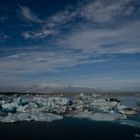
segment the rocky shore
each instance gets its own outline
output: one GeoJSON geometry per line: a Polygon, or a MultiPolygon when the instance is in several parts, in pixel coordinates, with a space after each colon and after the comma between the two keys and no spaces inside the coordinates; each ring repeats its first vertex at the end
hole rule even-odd
{"type": "Polygon", "coordinates": [[[63,117],[70,117],[94,120],[97,121],[118,121],[118,119],[121,123],[124,119],[125,122],[129,116],[135,115],[139,114],[140,110],[140,107],[131,107],[121,103],[121,101],[117,98],[102,98],[102,96],[98,94],[86,95],[85,96],[82,92],[81,94],[73,97],[72,98],[68,97],[58,96],[52,97],[48,97],[44,95],[28,95],[30,94],[18,96],[16,95],[1,95],[0,98],[0,121],[6,123],[12,123],[24,121],[40,121],[51,122],[51,121],[63,119],[63,117]]]}

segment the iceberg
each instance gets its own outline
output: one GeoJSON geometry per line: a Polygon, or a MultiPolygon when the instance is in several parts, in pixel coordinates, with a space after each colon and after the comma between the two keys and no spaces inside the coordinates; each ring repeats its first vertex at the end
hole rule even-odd
{"type": "Polygon", "coordinates": [[[121,124],[130,126],[135,127],[136,127],[140,128],[140,122],[132,120],[121,120],[120,123],[121,124]]]}
{"type": "Polygon", "coordinates": [[[17,108],[17,103],[15,102],[10,103],[2,104],[2,109],[0,109],[4,112],[11,113],[15,113],[17,108]]]}
{"type": "Polygon", "coordinates": [[[55,120],[58,120],[63,119],[63,116],[58,115],[50,113],[42,113],[35,112],[31,113],[22,113],[10,114],[4,118],[5,117],[1,118],[2,123],[3,122],[8,123],[12,123],[24,121],[38,121],[51,122],[55,120]]]}
{"type": "Polygon", "coordinates": [[[27,104],[28,104],[28,102],[22,99],[24,98],[20,97],[19,97],[17,101],[17,105],[19,106],[23,106],[27,104]]]}
{"type": "Polygon", "coordinates": [[[128,115],[132,115],[137,114],[136,110],[125,105],[122,105],[118,104],[117,107],[119,113],[128,115]]]}
{"type": "Polygon", "coordinates": [[[122,119],[123,117],[121,114],[117,113],[108,114],[106,113],[97,113],[93,114],[90,118],[91,120],[100,121],[114,121],[122,119]]]}
{"type": "Polygon", "coordinates": [[[34,121],[40,121],[51,122],[55,120],[59,120],[63,119],[63,116],[58,115],[50,113],[45,113],[39,112],[41,113],[32,113],[31,115],[31,119],[32,117],[34,121]]]}
{"type": "Polygon", "coordinates": [[[66,115],[68,117],[70,117],[82,119],[90,119],[92,115],[92,113],[87,111],[73,111],[73,112],[66,115]]]}
{"type": "Polygon", "coordinates": [[[105,99],[101,97],[100,99],[96,94],[90,95],[84,95],[82,92],[80,95],[75,98],[68,98],[60,96],[52,96],[52,97],[44,95],[23,95],[19,97],[19,96],[14,95],[5,97],[6,96],[1,96],[0,105],[0,121],[5,122],[10,122],[31,121],[44,121],[48,122],[59,119],[63,119],[63,115],[65,116],[78,118],[85,119],[83,118],[98,121],[114,121],[118,120],[127,119],[127,116],[140,113],[139,108],[132,108],[122,104],[120,104],[118,99],[116,98],[111,98],[105,99]]]}
{"type": "Polygon", "coordinates": [[[66,116],[77,118],[84,119],[88,119],[96,121],[114,121],[118,120],[123,119],[123,115],[122,115],[118,113],[106,114],[108,113],[98,113],[92,114],[94,113],[86,111],[84,112],[76,112],[68,115],[66,116]]]}
{"type": "Polygon", "coordinates": [[[8,116],[2,118],[2,116],[0,121],[6,123],[12,123],[19,122],[19,120],[17,116],[13,114],[9,114],[8,116]]]}

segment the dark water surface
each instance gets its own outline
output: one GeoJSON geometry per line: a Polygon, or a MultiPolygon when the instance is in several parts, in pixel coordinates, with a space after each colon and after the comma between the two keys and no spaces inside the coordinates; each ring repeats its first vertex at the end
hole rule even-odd
{"type": "Polygon", "coordinates": [[[135,134],[140,134],[140,128],[138,128],[122,125],[116,123],[108,122],[98,122],[86,120],[67,118],[63,119],[65,120],[55,121],[50,123],[42,122],[27,122],[12,124],[6,124],[0,123],[0,140],[22,140],[20,139],[27,140],[27,139],[34,140],[82,140],[109,140],[135,140],[140,139],[139,137],[135,138],[135,134]]]}

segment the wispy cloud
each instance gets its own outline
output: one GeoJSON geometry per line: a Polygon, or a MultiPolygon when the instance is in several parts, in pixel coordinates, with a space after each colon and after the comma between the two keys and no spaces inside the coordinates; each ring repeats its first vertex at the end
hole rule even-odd
{"type": "Polygon", "coordinates": [[[57,13],[45,19],[43,24],[37,29],[33,31],[24,31],[22,34],[22,36],[26,39],[40,39],[38,38],[42,39],[52,35],[57,35],[60,31],[60,30],[65,28],[69,26],[69,22],[72,22],[77,14],[77,12],[75,11],[71,11],[71,8],[66,8],[65,10],[61,12],[57,12],[57,13]]]}
{"type": "MultiPolygon", "coordinates": [[[[112,61],[114,56],[121,54],[125,54],[129,55],[133,54],[140,53],[140,38],[139,40],[140,33],[138,29],[140,28],[140,19],[136,15],[135,20],[121,20],[123,19],[127,19],[128,16],[132,16],[136,10],[134,4],[135,0],[87,0],[89,1],[81,2],[74,7],[67,7],[63,10],[53,14],[48,17],[43,16],[43,20],[37,15],[33,9],[25,6],[20,6],[20,10],[19,10],[21,18],[27,22],[32,23],[30,28],[25,28],[21,29],[21,35],[27,40],[22,40],[23,42],[26,41],[31,45],[34,40],[40,43],[40,45],[37,44],[33,46],[26,46],[4,48],[0,48],[0,52],[4,52],[2,56],[0,56],[0,73],[1,81],[12,81],[12,79],[18,82],[18,81],[27,80],[29,75],[31,78],[32,76],[41,75],[44,79],[48,73],[63,73],[66,69],[77,68],[77,66],[84,66],[88,65],[93,66],[97,64],[102,64],[108,61],[112,61]]],[[[96,82],[101,85],[106,80],[114,81],[112,79],[106,79],[102,82],[96,79],[90,82],[96,82]]],[[[4,34],[0,34],[0,40],[5,40],[9,37],[4,34]]],[[[84,78],[83,83],[87,81],[84,78]]]]}
{"type": "Polygon", "coordinates": [[[25,31],[20,34],[26,39],[42,39],[52,35],[57,35],[59,32],[59,30],[55,29],[43,29],[39,30],[34,32],[35,31],[25,31]]]}
{"type": "Polygon", "coordinates": [[[25,6],[20,6],[20,13],[22,17],[26,20],[30,22],[37,23],[41,23],[44,21],[42,20],[32,11],[30,11],[32,10],[25,6]]]}
{"type": "Polygon", "coordinates": [[[78,84],[86,86],[90,86],[92,87],[93,82],[94,84],[94,86],[99,87],[101,87],[103,89],[112,89],[126,91],[124,90],[129,91],[130,91],[138,88],[139,91],[139,86],[140,82],[139,76],[138,78],[119,78],[117,79],[113,77],[103,77],[105,76],[99,77],[92,76],[88,77],[90,76],[85,76],[85,77],[74,80],[73,79],[73,84],[75,84],[80,83],[78,84]]]}
{"type": "Polygon", "coordinates": [[[2,32],[0,32],[0,42],[2,42],[6,41],[9,37],[8,35],[2,32]]]}
{"type": "MultiPolygon", "coordinates": [[[[16,51],[15,54],[7,55],[5,57],[1,57],[0,60],[0,75],[2,83],[0,81],[0,85],[4,85],[5,84],[4,81],[11,82],[12,80],[17,81],[13,83],[17,85],[19,80],[20,82],[18,83],[22,83],[24,84],[24,81],[28,82],[28,76],[31,79],[33,79],[31,77],[38,77],[36,76],[40,75],[39,77],[47,78],[47,73],[61,73],[64,69],[72,68],[77,66],[80,65],[84,65],[98,63],[103,63],[107,61],[109,60],[107,60],[102,58],[98,58],[90,59],[92,57],[89,55],[85,55],[85,53],[81,52],[75,52],[71,50],[56,51],[50,50],[52,51],[47,51],[44,49],[39,51],[38,49],[36,50],[31,49],[33,50],[31,51],[27,51],[29,50],[22,52],[18,51],[18,54],[16,51]],[[45,77],[43,73],[45,73],[46,76],[45,77]]],[[[31,82],[31,83],[34,82],[31,80],[31,82]]],[[[28,84],[26,83],[25,83],[26,86],[28,84]]],[[[35,82],[36,82],[35,80],[34,81],[35,82]]]]}
{"type": "Polygon", "coordinates": [[[115,54],[124,53],[129,54],[140,53],[140,45],[139,47],[140,41],[139,39],[140,33],[137,29],[140,28],[140,22],[138,21],[139,22],[129,23],[126,25],[115,29],[105,28],[94,29],[94,28],[88,26],[88,27],[83,26],[78,29],[73,30],[72,32],[64,36],[57,40],[57,44],[61,46],[66,46],[75,49],[80,49],[85,51],[86,52],[91,52],[94,54],[115,54]]]}
{"type": "Polygon", "coordinates": [[[93,1],[91,0],[83,4],[82,5],[80,9],[80,13],[81,17],[86,18],[86,19],[94,22],[103,23],[111,22],[116,18],[117,18],[121,16],[127,16],[133,14],[133,12],[135,8],[135,6],[130,3],[135,0],[110,0],[112,1],[108,0],[97,0],[93,1]]]}
{"type": "MultiPolygon", "coordinates": [[[[24,31],[22,34],[23,37],[25,37],[25,39],[40,39],[48,37],[48,36],[57,35],[62,32],[61,31],[61,30],[67,28],[73,28],[73,24],[71,23],[79,24],[78,21],[80,20],[80,24],[85,24],[85,22],[92,23],[106,24],[110,23],[114,23],[119,20],[123,18],[121,17],[126,17],[134,14],[135,8],[134,0],[111,0],[113,1],[107,0],[98,0],[92,1],[94,0],[90,0],[86,1],[82,1],[78,4],[75,7],[71,6],[66,7],[63,11],[58,12],[48,17],[43,21],[44,23],[38,28],[33,31],[24,31]],[[78,18],[79,20],[75,20],[78,18]]],[[[24,17],[32,21],[36,21],[38,22],[42,21],[32,13],[30,9],[26,7],[22,7],[22,12],[21,12],[24,17]]]]}

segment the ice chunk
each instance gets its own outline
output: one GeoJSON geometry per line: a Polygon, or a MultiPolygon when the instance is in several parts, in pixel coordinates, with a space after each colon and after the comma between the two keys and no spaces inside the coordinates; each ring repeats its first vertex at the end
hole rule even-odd
{"type": "Polygon", "coordinates": [[[118,104],[117,106],[118,112],[124,114],[129,115],[133,115],[138,113],[134,110],[134,109],[129,107],[125,105],[122,105],[118,104]]]}
{"type": "Polygon", "coordinates": [[[3,109],[8,108],[14,107],[18,107],[17,102],[12,102],[10,103],[2,104],[2,107],[3,109]]]}
{"type": "Polygon", "coordinates": [[[17,116],[15,115],[9,114],[8,116],[0,120],[1,121],[6,123],[10,123],[19,122],[19,120],[17,116]]]}
{"type": "Polygon", "coordinates": [[[73,111],[73,112],[66,115],[68,117],[78,118],[83,119],[90,119],[92,115],[92,113],[88,111],[73,111]]]}
{"type": "Polygon", "coordinates": [[[78,99],[83,100],[81,101],[86,101],[91,99],[91,97],[83,94],[82,92],[78,97],[78,99]]]}
{"type": "Polygon", "coordinates": [[[122,119],[123,116],[121,114],[117,113],[108,114],[104,113],[97,113],[93,114],[90,118],[91,120],[102,121],[113,121],[117,120],[122,119]]]}
{"type": "Polygon", "coordinates": [[[39,112],[41,113],[32,113],[31,118],[32,116],[33,120],[38,121],[42,121],[51,122],[51,121],[63,119],[63,116],[58,115],[50,113],[43,113],[39,112]]]}
{"type": "Polygon", "coordinates": [[[119,110],[122,110],[127,108],[129,107],[125,105],[121,105],[120,102],[117,106],[118,111],[119,110]]]}
{"type": "Polygon", "coordinates": [[[16,113],[16,109],[17,111],[16,107],[11,107],[2,109],[4,111],[2,112],[11,113],[16,113]]]}
{"type": "Polygon", "coordinates": [[[16,102],[11,102],[13,103],[7,103],[2,105],[2,109],[4,112],[11,113],[15,113],[16,111],[17,106],[18,107],[16,102]]]}
{"type": "Polygon", "coordinates": [[[10,114],[6,117],[0,120],[1,121],[7,123],[11,123],[25,121],[38,121],[51,122],[51,121],[63,119],[63,116],[57,115],[51,113],[47,113],[35,112],[31,113],[27,112],[29,113],[22,113],[10,114]]]}
{"type": "Polygon", "coordinates": [[[25,101],[24,101],[22,97],[19,97],[17,101],[17,105],[19,106],[23,106],[29,103],[25,101]]]}
{"type": "Polygon", "coordinates": [[[100,110],[104,112],[109,112],[109,111],[114,109],[118,103],[118,102],[115,101],[109,102],[103,99],[97,99],[93,101],[92,100],[91,106],[94,108],[98,108],[98,110],[100,110]]]}
{"type": "Polygon", "coordinates": [[[133,109],[129,108],[125,108],[127,109],[119,110],[120,113],[128,115],[134,115],[138,113],[133,109]]]}
{"type": "Polygon", "coordinates": [[[120,124],[131,126],[140,128],[140,122],[132,120],[122,120],[121,119],[120,124]]]}
{"type": "Polygon", "coordinates": [[[82,118],[83,120],[83,118],[97,121],[113,121],[118,120],[123,118],[123,116],[121,114],[117,113],[110,114],[102,113],[97,113],[93,114],[90,112],[86,111],[84,112],[78,112],[73,114],[69,114],[68,116],[76,118],[82,118]]]}
{"type": "Polygon", "coordinates": [[[0,110],[0,116],[5,117],[3,116],[7,116],[8,113],[2,110],[0,110]]]}

